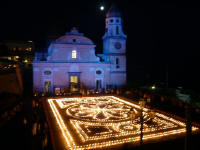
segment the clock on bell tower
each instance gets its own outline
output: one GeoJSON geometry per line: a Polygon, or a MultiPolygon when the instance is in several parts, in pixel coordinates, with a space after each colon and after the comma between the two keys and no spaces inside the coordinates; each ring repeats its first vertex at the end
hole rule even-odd
{"type": "Polygon", "coordinates": [[[121,49],[122,45],[121,46],[121,42],[116,42],[114,43],[115,49],[121,49]]]}
{"type": "Polygon", "coordinates": [[[111,63],[111,69],[110,67],[111,73],[111,79],[113,83],[113,85],[116,84],[122,85],[126,83],[126,40],[127,36],[123,33],[122,22],[121,14],[119,10],[115,4],[113,4],[109,10],[106,15],[105,26],[105,33],[103,37],[102,36],[103,42],[103,58],[111,63]],[[122,78],[124,79],[124,83],[117,83],[119,82],[118,78],[122,78]]]}
{"type": "Polygon", "coordinates": [[[122,22],[121,14],[119,10],[116,5],[113,4],[106,15],[106,22],[105,20],[106,27],[104,36],[102,37],[103,41],[103,50],[104,54],[109,53],[125,53],[126,51],[126,40],[127,36],[123,33],[122,22]]]}

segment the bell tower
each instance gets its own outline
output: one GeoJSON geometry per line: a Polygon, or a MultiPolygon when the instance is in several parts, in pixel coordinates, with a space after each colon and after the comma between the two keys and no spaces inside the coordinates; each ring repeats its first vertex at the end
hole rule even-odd
{"type": "Polygon", "coordinates": [[[126,40],[127,36],[123,33],[122,22],[121,14],[118,8],[117,8],[116,4],[113,4],[107,13],[106,16],[105,25],[106,23],[105,29],[105,33],[103,37],[102,36],[103,42],[103,51],[104,59],[105,61],[109,61],[111,64],[111,69],[110,67],[111,75],[111,84],[119,87],[125,84],[126,84],[126,40]]]}

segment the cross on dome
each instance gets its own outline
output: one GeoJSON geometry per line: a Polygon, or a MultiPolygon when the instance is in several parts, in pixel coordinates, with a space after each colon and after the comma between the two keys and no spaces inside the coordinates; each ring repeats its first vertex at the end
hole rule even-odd
{"type": "Polygon", "coordinates": [[[73,27],[70,32],[67,32],[66,35],[76,35],[83,36],[83,33],[79,33],[78,29],[75,27],[73,27]]]}
{"type": "Polygon", "coordinates": [[[73,27],[70,32],[73,33],[79,33],[77,28],[75,27],[73,27]]]}

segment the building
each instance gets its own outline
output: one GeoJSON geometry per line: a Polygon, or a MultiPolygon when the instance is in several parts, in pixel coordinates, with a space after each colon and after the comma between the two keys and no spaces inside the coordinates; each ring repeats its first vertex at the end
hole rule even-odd
{"type": "Polygon", "coordinates": [[[0,41],[0,59],[7,60],[15,61],[16,62],[29,63],[29,64],[32,63],[33,58],[34,54],[35,46],[33,41],[22,41],[10,40],[0,41]]]}
{"type": "Polygon", "coordinates": [[[0,90],[0,94],[5,93],[20,95],[23,93],[23,84],[21,70],[20,65],[16,63],[13,61],[4,60],[0,60],[0,84],[1,82],[0,90]]]}
{"type": "Polygon", "coordinates": [[[112,87],[120,87],[126,84],[126,36],[123,32],[122,27],[122,21],[121,14],[118,8],[114,4],[110,9],[106,15],[106,19],[105,24],[106,24],[104,37],[102,37],[103,41],[103,53],[96,56],[95,53],[95,45],[90,39],[86,37],[75,28],[74,28],[69,32],[54,41],[52,41],[46,53],[35,53],[35,57],[33,63],[33,89],[40,92],[50,93],[54,93],[58,91],[62,91],[69,90],[70,92],[74,92],[79,91],[80,88],[95,89],[106,89],[112,87]]]}

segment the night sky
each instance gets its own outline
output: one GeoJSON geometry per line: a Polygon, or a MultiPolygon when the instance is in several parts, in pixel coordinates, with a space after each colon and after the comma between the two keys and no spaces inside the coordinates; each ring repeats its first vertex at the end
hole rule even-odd
{"type": "MultiPolygon", "coordinates": [[[[122,13],[124,22],[124,32],[128,35],[127,42],[128,82],[132,82],[141,80],[147,82],[151,81],[156,82],[165,81],[166,67],[168,64],[169,76],[169,86],[174,87],[180,85],[187,88],[199,89],[200,82],[198,70],[199,70],[199,56],[198,52],[200,48],[200,25],[199,21],[200,11],[200,7],[197,3],[180,1],[174,1],[166,3],[160,1],[122,0],[116,1],[122,13]]],[[[103,36],[105,27],[105,14],[111,5],[112,1],[110,0],[94,0],[52,1],[41,2],[31,1],[22,2],[16,1],[8,1],[0,3],[0,40],[32,40],[36,42],[37,47],[46,49],[46,40],[51,36],[57,36],[62,35],[70,30],[74,26],[78,27],[79,31],[84,33],[88,37],[92,39],[97,46],[96,51],[101,53],[102,47],[102,42],[101,37],[103,36]],[[104,13],[98,8],[102,5],[106,6],[104,13]]]]}

